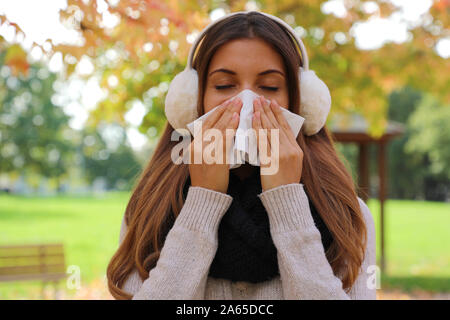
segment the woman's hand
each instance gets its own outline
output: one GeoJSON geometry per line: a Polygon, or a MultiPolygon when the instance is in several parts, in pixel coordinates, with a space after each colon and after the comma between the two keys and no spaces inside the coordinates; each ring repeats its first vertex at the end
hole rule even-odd
{"type": "Polygon", "coordinates": [[[190,158],[189,170],[191,181],[191,185],[205,188],[224,193],[227,192],[229,180],[229,164],[227,157],[231,144],[227,146],[226,142],[228,134],[228,140],[231,141],[236,132],[239,122],[239,116],[242,106],[242,102],[240,98],[236,98],[230,101],[227,101],[210,114],[202,123],[202,135],[194,139],[189,146],[190,158]],[[203,156],[205,148],[209,150],[218,150],[214,147],[221,141],[223,147],[221,151],[222,155],[213,155],[221,159],[220,164],[214,163],[210,164],[206,163],[203,156]],[[207,136],[207,130],[213,128],[221,131],[220,139],[212,138],[207,136]],[[200,163],[196,164],[193,160],[200,159],[200,163]]]}
{"type": "MultiPolygon", "coordinates": [[[[259,97],[254,100],[254,113],[252,123],[253,128],[255,129],[258,143],[258,151],[261,145],[261,140],[264,139],[267,145],[267,150],[270,161],[278,161],[277,171],[273,174],[265,175],[261,174],[261,183],[263,191],[287,184],[294,183],[300,183],[302,173],[303,151],[298,144],[294,135],[290,127],[282,113],[281,107],[274,99],[267,103],[263,97],[259,97]],[[278,129],[279,135],[278,146],[279,144],[279,151],[275,146],[271,146],[271,130],[278,129]],[[258,131],[260,129],[267,129],[266,133],[258,131]]],[[[261,169],[273,165],[272,163],[261,163],[261,169]]]]}

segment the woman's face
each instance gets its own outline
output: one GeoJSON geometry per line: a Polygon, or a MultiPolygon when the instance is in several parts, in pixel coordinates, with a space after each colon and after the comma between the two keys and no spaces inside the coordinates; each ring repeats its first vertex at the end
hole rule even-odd
{"type": "Polygon", "coordinates": [[[209,66],[204,97],[204,111],[205,113],[246,89],[250,89],[259,95],[261,95],[268,99],[275,99],[281,107],[288,108],[288,91],[285,67],[281,55],[276,52],[269,44],[258,38],[250,39],[238,39],[227,42],[218,49],[213,56],[209,66]]]}

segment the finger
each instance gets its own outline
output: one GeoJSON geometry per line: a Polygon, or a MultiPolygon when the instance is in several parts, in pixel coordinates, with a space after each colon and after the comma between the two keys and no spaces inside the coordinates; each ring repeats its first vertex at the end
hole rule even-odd
{"type": "Polygon", "coordinates": [[[225,130],[232,117],[234,112],[239,113],[242,106],[242,102],[240,98],[238,97],[229,105],[228,106],[225,111],[222,115],[214,125],[213,127],[223,131],[225,130]]]}
{"type": "Polygon", "coordinates": [[[228,152],[231,144],[227,145],[227,141],[230,142],[230,136],[235,134],[234,128],[237,128],[239,121],[239,113],[242,106],[242,101],[238,98],[236,98],[228,105],[225,111],[222,115],[214,125],[213,128],[219,130],[220,130],[222,139],[222,148],[223,154],[221,158],[225,161],[221,163],[228,163],[228,152]],[[232,129],[231,133],[227,128],[228,129],[232,129]]]}
{"type": "Polygon", "coordinates": [[[261,100],[259,99],[255,99],[255,107],[254,105],[255,110],[260,112],[261,124],[263,129],[267,129],[266,132],[268,140],[268,145],[270,145],[271,137],[271,130],[274,129],[266,114],[264,109],[261,104],[261,100]]]}
{"type": "MultiPolygon", "coordinates": [[[[265,106],[261,107],[262,111],[261,120],[262,118],[263,127],[267,128],[270,151],[272,155],[273,150],[271,149],[275,148],[275,152],[281,152],[281,150],[286,150],[294,145],[290,141],[290,140],[282,126],[279,123],[271,109],[270,105],[272,101],[265,104],[265,106]],[[274,136],[275,133],[271,130],[277,130],[277,136],[274,136]],[[272,138],[277,138],[277,139],[273,141],[272,138]],[[279,145],[277,148],[275,144],[279,145]]],[[[264,103],[264,101],[259,101],[264,104],[264,103]]]]}
{"type": "Polygon", "coordinates": [[[260,160],[260,165],[264,167],[268,162],[266,157],[270,157],[271,151],[269,140],[267,134],[267,129],[262,128],[261,117],[260,111],[255,111],[252,118],[252,126],[255,131],[257,146],[258,151],[260,160]]]}
{"type": "Polygon", "coordinates": [[[225,137],[225,141],[223,141],[223,151],[225,155],[226,162],[225,163],[229,164],[231,160],[230,157],[230,150],[232,146],[233,138],[235,136],[237,128],[239,124],[240,117],[238,113],[237,112],[233,112],[231,119],[227,125],[224,137],[225,137]]]}
{"type": "Polygon", "coordinates": [[[274,114],[271,106],[274,100],[274,99],[268,101],[263,98],[261,102],[266,115],[268,120],[269,120],[275,130],[278,130],[279,145],[281,147],[286,144],[289,145],[290,143],[289,139],[287,135],[284,131],[284,129],[280,124],[274,114]]]}
{"type": "Polygon", "coordinates": [[[239,125],[240,117],[240,109],[239,107],[232,113],[230,121],[225,125],[225,130],[232,130],[234,136],[239,125]]]}
{"type": "Polygon", "coordinates": [[[230,136],[230,138],[234,137],[234,134],[235,136],[239,124],[240,118],[239,113],[236,111],[234,111],[229,122],[226,125],[224,130],[225,134],[226,137],[230,136]]]}
{"type": "Polygon", "coordinates": [[[260,135],[259,137],[260,130],[262,127],[260,115],[260,111],[256,111],[253,113],[252,120],[252,127],[255,131],[256,139],[259,146],[260,135]]]}
{"type": "Polygon", "coordinates": [[[268,119],[274,128],[277,128],[278,126],[278,122],[276,119],[270,106],[272,100],[266,101],[265,97],[264,99],[262,96],[260,101],[266,115],[268,119]]]}
{"type": "MultiPolygon", "coordinates": [[[[279,122],[273,111],[273,109],[272,104],[273,104],[275,100],[274,99],[267,101],[266,102],[263,98],[262,105],[263,103],[263,108],[268,119],[274,128],[279,130],[280,145],[284,143],[290,143],[290,140],[287,132],[285,132],[286,130],[279,122]]],[[[281,109],[280,112],[282,112],[281,109]]]]}
{"type": "Polygon", "coordinates": [[[281,128],[283,129],[284,133],[287,137],[291,143],[293,143],[298,144],[290,126],[287,121],[283,114],[282,107],[277,103],[275,99],[274,98],[271,102],[270,106],[274,115],[278,122],[281,128]]]}
{"type": "MultiPolygon", "coordinates": [[[[289,135],[290,132],[293,136],[292,132],[283,115],[281,114],[280,118],[287,124],[287,128],[281,124],[276,116],[273,111],[274,107],[275,102],[276,103],[275,99],[271,99],[273,100],[265,101],[263,102],[264,110],[270,122],[272,123],[273,127],[279,130],[280,147],[283,145],[287,145],[287,146],[293,143],[297,144],[295,140],[291,142],[291,138],[289,135]]],[[[279,109],[279,112],[282,113],[281,109],[279,109]]]]}
{"type": "Polygon", "coordinates": [[[227,100],[222,104],[218,106],[216,110],[214,110],[210,115],[209,114],[203,122],[202,120],[202,128],[203,132],[206,129],[213,127],[227,109],[232,101],[231,100],[227,100]]]}
{"type": "Polygon", "coordinates": [[[259,135],[260,135],[260,142],[259,146],[267,149],[262,151],[270,158],[272,154],[272,130],[274,129],[268,119],[261,104],[261,100],[260,100],[256,102],[256,106],[255,107],[259,114],[261,124],[261,128],[262,130],[259,135]]]}

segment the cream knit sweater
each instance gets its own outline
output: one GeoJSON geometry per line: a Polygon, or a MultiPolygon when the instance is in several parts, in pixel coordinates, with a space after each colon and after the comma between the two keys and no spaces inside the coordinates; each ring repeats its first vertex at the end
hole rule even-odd
{"type": "MultiPolygon", "coordinates": [[[[376,265],[374,220],[367,205],[358,197],[368,232],[368,241],[364,260],[358,277],[348,294],[343,290],[341,279],[334,275],[331,267],[326,258],[319,231],[314,223],[303,184],[295,183],[280,186],[258,194],[269,216],[271,235],[278,252],[279,276],[271,280],[255,284],[247,282],[232,282],[228,280],[208,277],[209,268],[215,255],[218,245],[218,228],[220,221],[232,202],[232,197],[226,194],[199,187],[190,187],[183,207],[172,228],[168,233],[157,264],[149,273],[149,277],[143,282],[135,269],[130,275],[122,288],[133,295],[133,299],[245,299],[252,300],[267,299],[271,300],[288,299],[376,299],[374,271],[367,267],[376,265]]],[[[119,242],[124,238],[127,228],[123,218],[119,242]]]]}

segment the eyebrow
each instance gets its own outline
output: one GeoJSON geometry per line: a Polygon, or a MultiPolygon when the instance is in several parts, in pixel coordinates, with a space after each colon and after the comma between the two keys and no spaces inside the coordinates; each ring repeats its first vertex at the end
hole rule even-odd
{"type": "MultiPolygon", "coordinates": [[[[236,75],[236,72],[233,71],[228,69],[223,68],[219,68],[211,72],[208,76],[210,76],[215,73],[218,72],[222,72],[227,73],[232,75],[236,75]]],[[[284,77],[285,77],[284,73],[276,69],[269,69],[262,72],[258,73],[258,76],[260,76],[272,73],[278,73],[284,77]]]]}

